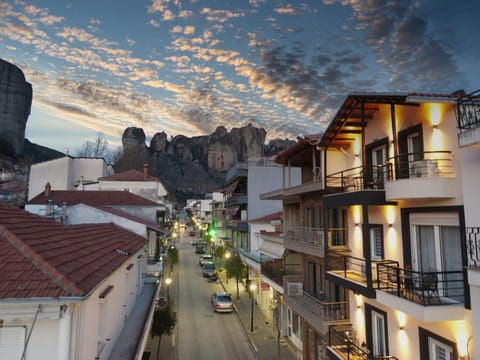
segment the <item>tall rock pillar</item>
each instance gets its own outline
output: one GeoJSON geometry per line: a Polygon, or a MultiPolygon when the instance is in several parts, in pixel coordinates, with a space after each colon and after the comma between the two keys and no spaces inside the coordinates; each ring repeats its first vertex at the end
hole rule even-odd
{"type": "Polygon", "coordinates": [[[5,155],[16,156],[23,155],[26,124],[31,111],[32,97],[32,87],[30,83],[26,82],[24,74],[17,66],[0,59],[0,152],[5,155]]]}

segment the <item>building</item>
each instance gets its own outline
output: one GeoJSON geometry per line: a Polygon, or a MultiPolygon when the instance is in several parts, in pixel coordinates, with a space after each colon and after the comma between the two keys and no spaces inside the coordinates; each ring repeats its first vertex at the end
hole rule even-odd
{"type": "Polygon", "coordinates": [[[59,360],[108,359],[114,348],[122,347],[123,351],[131,356],[142,353],[145,336],[149,336],[147,327],[139,326],[129,334],[129,338],[122,337],[122,331],[132,323],[147,323],[148,315],[153,311],[155,295],[158,287],[156,282],[147,282],[143,276],[146,268],[146,239],[112,224],[93,224],[67,225],[3,204],[0,208],[0,268],[2,275],[0,279],[0,358],[4,360],[25,358],[59,360]]]}
{"type": "Polygon", "coordinates": [[[148,240],[147,252],[146,256],[151,264],[156,263],[161,252],[162,245],[168,235],[169,222],[164,221],[168,218],[169,212],[164,205],[127,191],[111,190],[84,191],[70,190],[51,190],[47,183],[44,191],[33,198],[25,205],[25,209],[30,212],[42,216],[49,217],[63,223],[70,224],[111,222],[137,233],[148,240]]]}
{"type": "Polygon", "coordinates": [[[113,169],[107,164],[103,158],[80,158],[69,156],[60,158],[31,165],[28,186],[28,201],[43,191],[46,183],[50,183],[52,188],[58,190],[73,190],[78,189],[83,190],[84,185],[93,183],[97,183],[98,179],[105,176],[113,174],[113,169]]]}
{"type": "Polygon", "coordinates": [[[458,92],[453,94],[363,93],[349,94],[324,133],[317,136],[307,136],[296,145],[278,155],[275,161],[287,167],[301,165],[304,178],[300,187],[284,187],[261,196],[266,199],[282,199],[284,206],[284,302],[292,311],[292,331],[298,333],[297,343],[303,359],[343,359],[347,358],[376,359],[467,359],[479,357],[479,350],[474,341],[480,330],[478,301],[480,297],[479,256],[480,235],[477,206],[480,200],[476,185],[479,176],[480,112],[480,98],[478,93],[468,94],[458,92]]]}

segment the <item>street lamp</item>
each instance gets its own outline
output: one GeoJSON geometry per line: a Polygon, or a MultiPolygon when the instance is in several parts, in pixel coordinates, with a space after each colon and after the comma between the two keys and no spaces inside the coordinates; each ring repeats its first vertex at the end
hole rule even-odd
{"type": "Polygon", "coordinates": [[[250,329],[252,333],[253,331],[253,323],[254,305],[254,292],[256,289],[256,285],[255,283],[251,283],[249,287],[250,291],[251,301],[251,314],[250,329]]]}
{"type": "MultiPolygon", "coordinates": [[[[228,251],[226,251],[224,256],[226,260],[227,263],[230,258],[231,256],[231,253],[228,251]]],[[[226,284],[228,284],[228,274],[226,274],[226,284]]]]}
{"type": "Polygon", "coordinates": [[[171,284],[172,280],[170,277],[168,277],[165,279],[165,283],[167,288],[167,303],[169,303],[169,285],[171,284]]]}

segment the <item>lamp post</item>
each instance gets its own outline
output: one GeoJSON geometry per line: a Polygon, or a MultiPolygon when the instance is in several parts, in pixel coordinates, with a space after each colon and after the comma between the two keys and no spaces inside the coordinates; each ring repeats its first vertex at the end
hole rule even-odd
{"type": "Polygon", "coordinates": [[[169,285],[171,284],[172,280],[170,277],[168,277],[165,279],[165,283],[167,288],[167,303],[169,303],[169,285]]]}
{"type": "Polygon", "coordinates": [[[254,292],[256,289],[256,285],[255,283],[251,283],[249,287],[250,291],[251,301],[251,312],[250,327],[250,331],[253,332],[253,323],[254,305],[254,292]]]}
{"type": "MultiPolygon", "coordinates": [[[[226,260],[227,263],[230,258],[231,256],[231,253],[228,251],[226,251],[224,256],[226,260]]],[[[228,284],[228,274],[226,274],[226,284],[228,284]]]]}

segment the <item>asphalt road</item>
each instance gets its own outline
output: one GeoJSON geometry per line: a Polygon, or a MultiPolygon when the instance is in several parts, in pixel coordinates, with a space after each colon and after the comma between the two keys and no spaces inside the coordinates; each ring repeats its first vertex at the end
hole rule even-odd
{"type": "MultiPolygon", "coordinates": [[[[194,359],[201,360],[230,359],[255,360],[256,357],[245,332],[237,316],[233,313],[215,313],[210,302],[210,296],[215,291],[223,291],[220,284],[208,282],[202,275],[202,270],[198,263],[199,255],[194,253],[194,247],[189,242],[193,239],[188,236],[188,232],[181,232],[176,244],[179,251],[179,263],[175,265],[171,274],[172,282],[169,289],[169,296],[172,308],[176,311],[177,319],[177,325],[172,335],[162,337],[159,359],[186,360],[194,359]]],[[[152,339],[147,346],[146,350],[150,351],[149,360],[156,360],[156,347],[159,339],[152,339]]],[[[168,276],[169,270],[167,267],[164,271],[164,277],[168,276]]]]}

